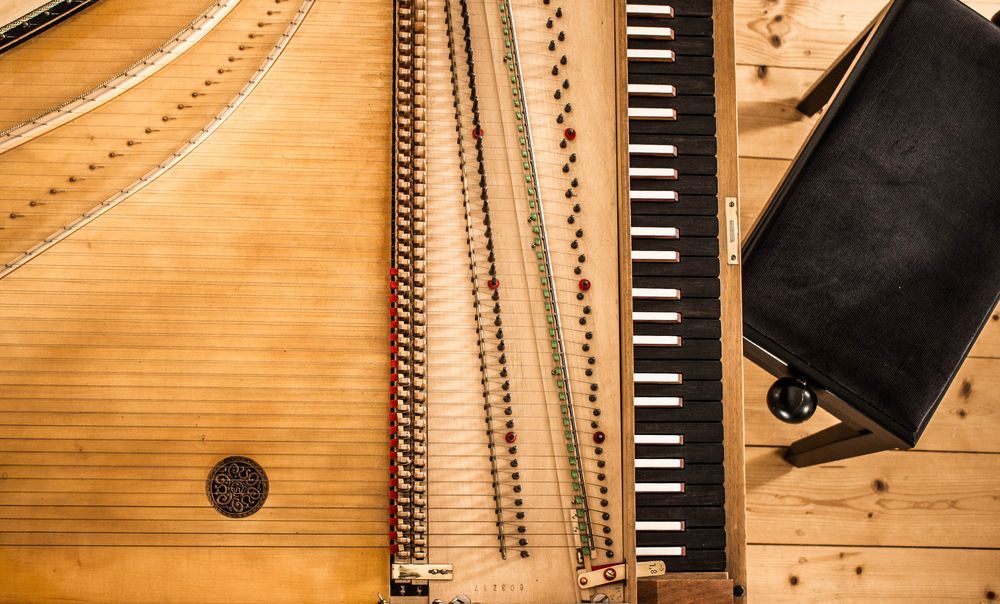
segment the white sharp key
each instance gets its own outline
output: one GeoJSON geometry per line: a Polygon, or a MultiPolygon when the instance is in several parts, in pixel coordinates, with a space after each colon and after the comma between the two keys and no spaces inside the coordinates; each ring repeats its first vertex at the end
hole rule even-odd
{"type": "Polygon", "coordinates": [[[674,16],[674,7],[663,4],[625,4],[625,15],[635,15],[643,17],[656,17],[668,19],[674,16]]]}
{"type": "Polygon", "coordinates": [[[635,527],[637,531],[685,531],[685,523],[682,521],[635,521],[635,527]]]}
{"type": "Polygon", "coordinates": [[[663,556],[672,557],[685,556],[685,548],[682,546],[676,546],[672,547],[635,547],[636,556],[649,556],[656,557],[663,556]]]}
{"type": "Polygon", "coordinates": [[[677,336],[642,335],[641,335],[633,335],[633,345],[638,346],[668,346],[677,347],[681,346],[681,337],[677,336]]]}
{"type": "Polygon", "coordinates": [[[682,469],[684,466],[682,459],[640,459],[636,458],[634,464],[636,468],[671,469],[682,469]]]}
{"type": "Polygon", "coordinates": [[[655,168],[629,167],[629,176],[632,178],[638,178],[664,180],[676,180],[678,177],[678,171],[673,168],[655,168]]]}
{"type": "Polygon", "coordinates": [[[677,157],[677,150],[676,146],[672,145],[633,144],[628,144],[629,154],[649,156],[664,156],[677,157]]]}
{"type": "Polygon", "coordinates": [[[658,299],[677,300],[681,299],[681,293],[679,289],[669,288],[633,288],[632,292],[633,298],[640,299],[658,299]]]}
{"type": "Polygon", "coordinates": [[[679,200],[678,192],[674,191],[663,191],[641,190],[630,190],[630,200],[635,201],[653,201],[676,202],[679,200]]]}
{"type": "Polygon", "coordinates": [[[634,397],[634,407],[667,407],[676,408],[683,407],[683,399],[680,397],[634,397]]]}
{"type": "Polygon", "coordinates": [[[637,49],[629,48],[627,51],[627,59],[641,61],[673,62],[675,57],[673,50],[657,49],[637,49]]]}
{"type": "Polygon", "coordinates": [[[627,90],[628,94],[633,95],[666,97],[672,97],[676,96],[676,90],[675,86],[667,84],[627,84],[627,90]]]}
{"type": "Polygon", "coordinates": [[[654,120],[675,121],[677,117],[676,110],[671,108],[628,107],[628,118],[633,119],[654,120]]]}
{"type": "Polygon", "coordinates": [[[633,312],[633,322],[646,322],[669,323],[677,323],[681,322],[681,314],[677,312],[633,312]]]}
{"type": "Polygon", "coordinates": [[[627,36],[631,38],[646,39],[659,39],[670,40],[674,39],[674,32],[672,28],[668,27],[647,27],[629,26],[627,29],[627,36]]]}
{"type": "Polygon", "coordinates": [[[671,384],[682,384],[682,374],[678,373],[634,373],[634,383],[648,383],[671,384]]]}
{"type": "Polygon", "coordinates": [[[680,493],[684,492],[684,483],[635,483],[635,491],[638,493],[680,493]]]}
{"type": "Polygon", "coordinates": [[[634,441],[636,445],[683,445],[683,435],[659,434],[636,434],[634,437],[634,441]]]}
{"type": "Polygon", "coordinates": [[[679,229],[672,227],[631,227],[630,231],[631,237],[644,238],[667,239],[677,239],[679,236],[679,229]]]}
{"type": "Polygon", "coordinates": [[[627,4],[626,9],[627,15],[632,15],[659,18],[672,18],[674,15],[673,7],[666,5],[649,5],[627,4]]]}
{"type": "Polygon", "coordinates": [[[673,168],[645,168],[629,167],[629,176],[633,178],[658,179],[663,180],[675,180],[679,177],[677,170],[673,168]]]}
{"type": "Polygon", "coordinates": [[[632,261],[641,262],[673,262],[675,263],[680,261],[680,256],[678,252],[674,251],[646,250],[632,250],[631,255],[632,261]]]}

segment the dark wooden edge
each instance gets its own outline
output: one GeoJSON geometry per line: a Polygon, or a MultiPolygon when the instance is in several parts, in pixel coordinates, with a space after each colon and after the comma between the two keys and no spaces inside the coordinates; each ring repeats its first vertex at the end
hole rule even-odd
{"type": "MultiPolygon", "coordinates": [[[[724,429],[724,469],[727,542],[727,570],[739,593],[744,593],[747,585],[745,506],[744,426],[742,352],[741,268],[739,264],[729,264],[724,247],[726,239],[726,198],[739,199],[735,42],[734,0],[713,0],[713,14],[715,38],[715,62],[718,182],[718,210],[720,229],[720,262],[724,429]]],[[[748,601],[744,595],[739,601],[748,601]]]]}
{"type": "Polygon", "coordinates": [[[629,188],[628,119],[627,115],[628,99],[627,87],[628,77],[626,22],[626,0],[614,0],[615,55],[614,66],[616,89],[615,105],[617,120],[616,127],[618,224],[620,356],[620,398],[622,445],[623,554],[629,578],[625,583],[626,602],[637,602],[635,513],[635,466],[633,385],[631,231],[629,188]]]}

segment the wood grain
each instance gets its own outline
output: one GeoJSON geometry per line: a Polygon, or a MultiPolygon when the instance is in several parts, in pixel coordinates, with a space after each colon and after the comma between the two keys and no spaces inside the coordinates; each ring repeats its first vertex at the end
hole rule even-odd
{"type": "Polygon", "coordinates": [[[669,575],[656,579],[639,580],[638,585],[639,604],[725,604],[733,602],[734,581],[726,577],[703,577],[698,575],[711,573],[688,573],[673,576],[669,575]]]}
{"type": "Polygon", "coordinates": [[[0,56],[0,131],[50,109],[61,102],[88,91],[105,80],[119,73],[160,46],[215,2],[208,0],[177,0],[167,3],[156,0],[103,0],[0,56]]]}
{"type": "MultiPolygon", "coordinates": [[[[738,585],[745,585],[747,580],[746,558],[745,495],[745,480],[743,450],[744,432],[743,402],[741,272],[739,264],[730,264],[724,252],[720,260],[722,350],[723,378],[724,427],[727,551],[727,568],[730,578],[738,585]]],[[[716,78],[718,157],[718,214],[720,221],[720,249],[725,249],[727,229],[721,225],[726,223],[726,205],[730,200],[739,198],[739,175],[737,133],[735,59],[733,27],[734,6],[732,0],[715,0],[713,8],[715,35],[716,78]]]]}
{"type": "Polygon", "coordinates": [[[924,452],[886,452],[805,468],[793,468],[782,459],[783,448],[751,447],[747,449],[748,501],[748,540],[753,543],[841,544],[895,546],[989,548],[1000,542],[1000,456],[991,454],[924,452]]]}
{"type": "Polygon", "coordinates": [[[984,550],[862,547],[855,546],[829,547],[794,545],[751,545],[750,550],[751,569],[755,580],[750,596],[756,600],[776,604],[810,602],[871,602],[909,604],[973,603],[992,604],[1000,591],[1000,550],[984,550]]]}
{"type": "MultiPolygon", "coordinates": [[[[736,23],[736,39],[738,60],[741,64],[807,68],[824,70],[877,14],[886,3],[879,0],[744,0],[737,2],[736,23]]],[[[988,19],[1000,9],[1000,2],[979,0],[966,3],[988,19]]]]}
{"type": "MultiPolygon", "coordinates": [[[[0,281],[0,296],[7,316],[2,337],[7,341],[0,434],[0,503],[0,601],[317,601],[367,601],[387,589],[387,328],[391,34],[380,24],[391,17],[388,2],[318,2],[253,95],[200,147],[137,194],[0,281]],[[261,516],[231,521],[214,512],[205,495],[205,477],[218,458],[235,454],[251,456],[268,471],[271,491],[261,516]],[[370,48],[364,56],[345,40],[370,48]],[[306,80],[312,90],[293,93],[306,80]],[[306,517],[301,510],[327,510],[306,517]]],[[[201,82],[237,61],[228,60],[248,38],[274,44],[265,13],[276,5],[253,0],[240,6],[261,14],[236,16],[186,54],[143,84],[113,101],[112,130],[146,117],[161,122],[149,104],[171,101],[198,69],[201,82]]],[[[31,170],[5,180],[14,185],[34,184],[31,170]]],[[[76,126],[74,121],[33,142],[42,142],[76,126]]],[[[57,162],[59,143],[45,147],[57,162]]]]}

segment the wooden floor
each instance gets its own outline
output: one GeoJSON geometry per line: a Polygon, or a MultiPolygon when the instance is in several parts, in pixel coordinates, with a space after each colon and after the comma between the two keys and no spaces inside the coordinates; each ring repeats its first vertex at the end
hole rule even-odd
{"type": "MultiPolygon", "coordinates": [[[[795,469],[781,461],[782,447],[802,435],[834,423],[822,410],[806,426],[783,426],[767,412],[762,399],[772,380],[748,362],[746,373],[747,510],[751,593],[755,602],[994,602],[1000,596],[1000,421],[1000,310],[996,311],[915,451],[888,452],[807,469],[795,469]]],[[[814,123],[793,110],[797,99],[885,3],[880,0],[735,0],[743,225],[747,232],[814,123]]],[[[1000,11],[1000,2],[968,2],[984,16],[1000,11]]]]}

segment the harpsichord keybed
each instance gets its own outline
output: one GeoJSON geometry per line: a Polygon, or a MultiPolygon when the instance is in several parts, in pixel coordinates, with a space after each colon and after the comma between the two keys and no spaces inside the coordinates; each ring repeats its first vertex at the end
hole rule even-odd
{"type": "Polygon", "coordinates": [[[732,3],[708,0],[629,0],[626,6],[628,155],[628,193],[631,208],[632,312],[633,331],[636,499],[636,553],[639,560],[664,560],[668,573],[699,572],[728,572],[738,596],[743,590],[742,403],[739,364],[739,297],[735,117],[732,48],[732,3]]]}

